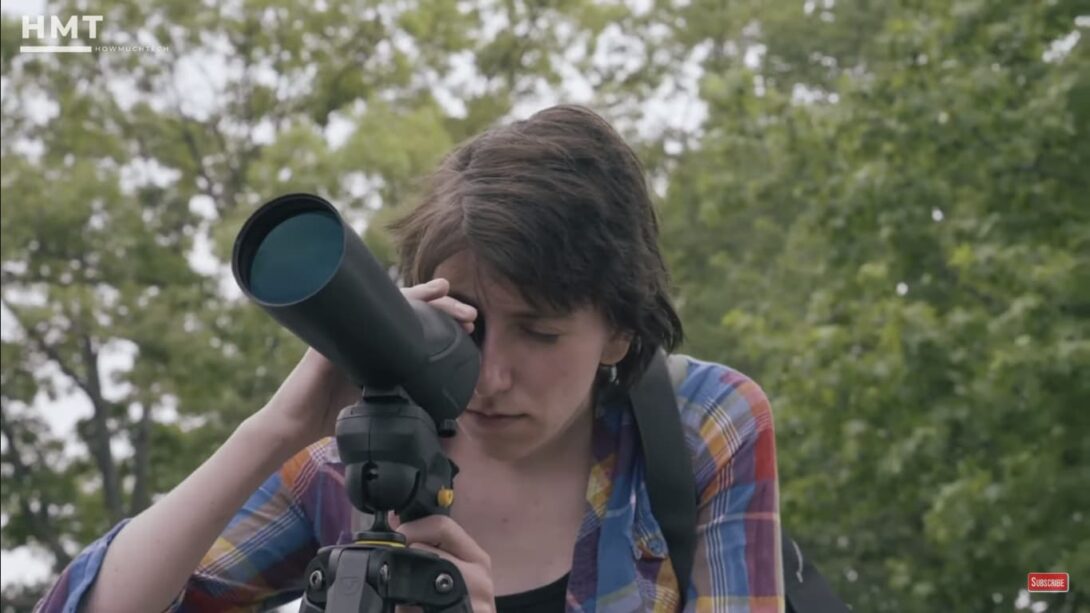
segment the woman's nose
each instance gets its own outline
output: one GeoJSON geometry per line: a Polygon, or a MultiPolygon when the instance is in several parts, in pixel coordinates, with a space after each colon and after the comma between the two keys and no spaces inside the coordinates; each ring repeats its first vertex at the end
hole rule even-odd
{"type": "Polygon", "coordinates": [[[512,378],[511,373],[511,363],[503,349],[501,339],[497,338],[493,330],[489,330],[490,334],[484,335],[479,344],[481,352],[481,367],[476,389],[477,395],[484,397],[493,396],[510,388],[512,378]]]}

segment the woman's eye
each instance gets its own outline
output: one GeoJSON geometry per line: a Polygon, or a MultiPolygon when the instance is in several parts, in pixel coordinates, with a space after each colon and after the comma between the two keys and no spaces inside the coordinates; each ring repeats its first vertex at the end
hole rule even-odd
{"type": "Polygon", "coordinates": [[[530,329],[524,329],[525,333],[534,340],[545,343],[553,343],[559,338],[559,334],[543,332],[530,329]]]}

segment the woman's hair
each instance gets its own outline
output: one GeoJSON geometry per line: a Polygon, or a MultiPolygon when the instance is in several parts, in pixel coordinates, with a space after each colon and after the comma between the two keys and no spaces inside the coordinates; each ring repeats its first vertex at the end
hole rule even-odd
{"type": "Polygon", "coordinates": [[[442,162],[428,182],[420,205],[392,225],[401,261],[400,271],[407,285],[429,281],[440,263],[465,249],[490,272],[511,283],[529,304],[563,313],[587,305],[599,307],[613,326],[632,335],[631,349],[618,365],[616,383],[624,390],[645,370],[658,346],[673,351],[682,341],[682,325],[668,297],[669,277],[657,244],[658,225],[641,164],[634,152],[605,120],[585,107],[563,105],[546,109],[525,120],[492,128],[455,148],[442,162]]]}

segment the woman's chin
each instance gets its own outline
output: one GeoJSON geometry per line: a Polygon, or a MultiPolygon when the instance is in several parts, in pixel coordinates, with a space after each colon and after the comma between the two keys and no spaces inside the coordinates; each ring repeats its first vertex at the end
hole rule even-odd
{"type": "Polygon", "coordinates": [[[505,462],[515,462],[531,455],[538,446],[532,442],[534,437],[498,433],[488,429],[478,429],[464,424],[460,429],[458,436],[463,437],[463,442],[470,444],[477,449],[478,453],[490,459],[505,462]]]}

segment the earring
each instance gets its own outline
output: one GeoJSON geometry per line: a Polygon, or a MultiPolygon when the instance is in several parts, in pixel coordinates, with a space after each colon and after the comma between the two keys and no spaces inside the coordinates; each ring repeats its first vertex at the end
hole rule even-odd
{"type": "Polygon", "coordinates": [[[606,382],[611,385],[616,384],[618,379],[617,366],[614,364],[604,367],[605,375],[606,382]]]}

